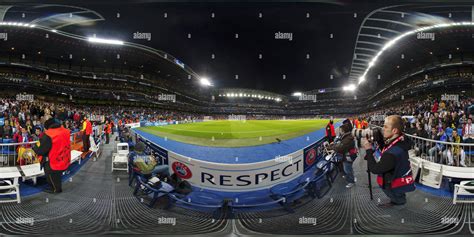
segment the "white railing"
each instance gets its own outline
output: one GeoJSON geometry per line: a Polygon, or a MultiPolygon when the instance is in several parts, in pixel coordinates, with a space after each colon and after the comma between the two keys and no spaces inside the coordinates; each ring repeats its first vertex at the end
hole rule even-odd
{"type": "Polygon", "coordinates": [[[441,164],[452,166],[473,166],[472,161],[473,156],[474,158],[474,143],[462,143],[462,137],[460,143],[453,142],[449,142],[441,141],[418,137],[410,134],[406,134],[406,136],[410,137],[414,144],[415,156],[419,157],[426,160],[436,163],[441,164]]]}
{"type": "MultiPolygon", "coordinates": [[[[27,142],[21,143],[10,143],[11,139],[2,139],[0,145],[0,167],[10,167],[22,165],[27,165],[37,163],[39,162],[38,157],[32,149],[33,145],[38,141],[27,142]],[[7,143],[4,142],[7,141],[7,143]]],[[[82,137],[80,132],[71,133],[71,146],[72,146],[82,141],[82,137]]],[[[101,131],[101,138],[102,140],[105,132],[101,131]]]]}
{"type": "Polygon", "coordinates": [[[0,143],[0,167],[8,167],[20,165],[20,163],[25,164],[23,165],[37,163],[37,156],[31,148],[35,142],[27,142],[23,143],[0,143]],[[20,160],[19,158],[20,155],[20,160]]]}

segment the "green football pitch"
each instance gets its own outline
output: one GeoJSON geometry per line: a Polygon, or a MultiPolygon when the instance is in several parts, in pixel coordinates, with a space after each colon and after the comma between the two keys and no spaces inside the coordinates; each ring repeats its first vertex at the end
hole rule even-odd
{"type": "Polygon", "coordinates": [[[220,147],[235,147],[252,146],[272,143],[277,142],[277,138],[281,140],[285,140],[301,136],[308,133],[318,130],[325,127],[329,121],[328,119],[315,119],[313,120],[251,120],[235,121],[221,120],[162,126],[151,126],[138,128],[139,130],[165,138],[185,143],[205,146],[220,147]]]}

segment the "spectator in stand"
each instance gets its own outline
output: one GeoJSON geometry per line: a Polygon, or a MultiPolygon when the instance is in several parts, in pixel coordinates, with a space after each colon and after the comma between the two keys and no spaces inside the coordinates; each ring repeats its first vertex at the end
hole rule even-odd
{"type": "Polygon", "coordinates": [[[474,143],[474,127],[472,123],[472,119],[470,116],[467,120],[467,124],[464,126],[463,131],[463,141],[466,143],[474,143]]]}
{"type": "MultiPolygon", "coordinates": [[[[462,149],[460,145],[450,145],[449,149],[447,151],[448,165],[462,165],[460,166],[466,167],[465,160],[465,153],[463,149],[462,149]]],[[[461,138],[458,134],[457,130],[453,130],[452,137],[449,138],[450,143],[451,142],[460,144],[462,139],[461,138]]]]}
{"type": "Polygon", "coordinates": [[[33,135],[32,136],[32,141],[37,141],[42,137],[43,133],[41,129],[41,127],[37,126],[35,127],[35,131],[33,135]]]}
{"type": "MultiPolygon", "coordinates": [[[[446,145],[445,145],[441,143],[437,143],[429,150],[429,154],[430,160],[436,163],[441,163],[446,154],[445,152],[446,150],[446,145]]],[[[436,135],[434,140],[436,140],[446,142],[448,138],[444,131],[444,129],[439,129],[438,133],[436,135]]]]}

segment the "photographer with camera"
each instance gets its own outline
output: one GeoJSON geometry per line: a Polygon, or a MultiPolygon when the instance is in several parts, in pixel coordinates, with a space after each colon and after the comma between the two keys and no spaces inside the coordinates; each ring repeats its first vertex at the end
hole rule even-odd
{"type": "Polygon", "coordinates": [[[368,170],[372,173],[377,174],[377,182],[385,194],[390,198],[391,202],[378,205],[382,207],[391,207],[395,205],[404,205],[406,202],[406,193],[415,190],[414,181],[412,174],[408,152],[411,146],[410,142],[403,134],[403,121],[401,117],[397,115],[393,115],[386,118],[382,131],[385,143],[382,144],[383,148],[374,146],[366,137],[362,137],[362,146],[366,151],[366,157],[368,164],[368,170]]]}
{"type": "Polygon", "coordinates": [[[345,188],[352,188],[355,184],[354,173],[352,165],[354,161],[357,157],[357,151],[355,147],[355,143],[354,138],[351,133],[351,128],[349,124],[344,124],[339,127],[341,132],[340,137],[336,142],[330,144],[327,148],[329,150],[334,150],[338,155],[342,157],[343,170],[345,174],[345,178],[348,183],[345,188]]]}

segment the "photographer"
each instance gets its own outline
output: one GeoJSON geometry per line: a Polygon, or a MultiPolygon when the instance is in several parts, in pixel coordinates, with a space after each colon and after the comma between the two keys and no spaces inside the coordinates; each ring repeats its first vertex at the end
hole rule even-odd
{"type": "Polygon", "coordinates": [[[366,158],[368,162],[368,168],[371,173],[377,174],[377,182],[384,192],[391,200],[391,202],[379,205],[383,207],[390,207],[394,205],[404,205],[406,202],[406,192],[410,192],[415,190],[414,181],[409,160],[408,151],[411,145],[409,141],[403,136],[403,121],[401,117],[397,115],[393,115],[386,118],[383,128],[383,135],[385,142],[383,149],[381,151],[374,152],[374,147],[366,138],[362,138],[362,146],[366,151],[366,158]]]}
{"type": "Polygon", "coordinates": [[[328,146],[328,150],[334,150],[337,154],[342,156],[343,168],[345,174],[345,178],[348,183],[345,188],[352,188],[355,184],[354,173],[352,165],[353,165],[353,162],[357,156],[357,151],[355,148],[355,143],[354,138],[351,133],[350,124],[344,124],[339,127],[341,132],[340,137],[338,142],[332,143],[328,146]]]}

